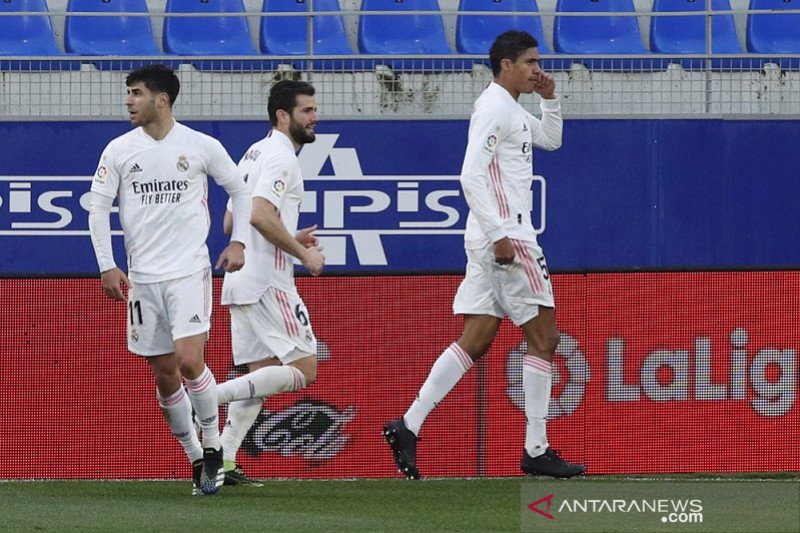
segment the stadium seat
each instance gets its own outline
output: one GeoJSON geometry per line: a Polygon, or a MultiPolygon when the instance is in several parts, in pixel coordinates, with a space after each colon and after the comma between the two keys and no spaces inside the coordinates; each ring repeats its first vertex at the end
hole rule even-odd
{"type": "MultiPolygon", "coordinates": [[[[29,15],[3,16],[0,20],[2,27],[0,34],[0,56],[65,56],[57,47],[51,23],[48,15],[29,15]]],[[[0,70],[70,70],[79,68],[79,63],[70,61],[52,60],[14,60],[0,59],[0,70]]],[[[0,12],[4,13],[21,12],[36,12],[49,13],[45,0],[0,0],[0,12]]]]}
{"type": "MultiPolygon", "coordinates": [[[[437,0],[362,0],[361,11],[372,11],[397,12],[397,15],[360,15],[358,31],[358,45],[361,53],[379,56],[424,54],[429,55],[450,56],[454,53],[448,44],[441,15],[415,15],[414,11],[439,11],[437,0]]],[[[456,66],[463,67],[472,61],[455,61],[451,59],[382,59],[375,62],[386,65],[395,70],[429,71],[434,70],[451,70],[456,66]]]]}
{"type": "MultiPolygon", "coordinates": [[[[113,15],[107,16],[66,16],[64,35],[66,51],[80,55],[101,56],[157,56],[161,54],[154,40],[150,18],[113,14],[123,12],[148,13],[146,0],[69,0],[67,12],[76,12],[109,13],[113,15]]],[[[105,60],[91,62],[100,69],[129,70],[147,62],[130,60],[122,61],[105,60]]]]}
{"type": "MultiPolygon", "coordinates": [[[[308,38],[308,16],[269,16],[269,13],[305,13],[310,10],[310,2],[306,0],[264,0],[262,7],[262,16],[260,26],[260,43],[261,53],[280,56],[309,55],[308,38]]],[[[341,15],[314,15],[313,20],[313,55],[352,55],[353,51],[349,44],[341,15]]],[[[339,59],[314,60],[314,69],[331,70],[353,69],[357,61],[339,59]]],[[[313,0],[313,10],[319,12],[340,12],[338,0],[313,0]]],[[[306,61],[296,60],[290,62],[296,69],[306,69],[306,61]]]]}
{"type": "MultiPolygon", "coordinates": [[[[538,48],[540,55],[552,54],[545,40],[541,22],[538,13],[538,7],[535,0],[460,0],[458,11],[465,12],[479,11],[496,12],[527,12],[531,15],[484,16],[478,15],[465,15],[459,14],[456,25],[456,46],[459,53],[486,56],[497,35],[511,29],[523,30],[533,35],[537,40],[539,44],[538,48]]],[[[543,68],[550,70],[557,66],[558,61],[542,60],[541,64],[543,68]]]]}
{"type": "MultiPolygon", "coordinates": [[[[781,13],[779,14],[748,14],[746,33],[747,48],[749,52],[761,54],[800,54],[800,13],[781,13]]],[[[762,10],[766,9],[778,11],[800,9],[800,0],[750,0],[749,10],[762,10]]],[[[767,61],[779,64],[782,69],[798,69],[800,65],[800,59],[776,58],[767,61]]]]}
{"type": "MultiPolygon", "coordinates": [[[[192,61],[192,65],[199,70],[228,71],[261,69],[263,65],[254,58],[259,55],[252,42],[246,16],[169,17],[164,19],[163,34],[164,52],[184,56],[254,56],[253,60],[204,60],[192,61]]],[[[174,13],[246,13],[242,0],[167,0],[165,11],[167,15],[174,13]]]]}
{"type": "MultiPolygon", "coordinates": [[[[554,24],[553,37],[555,51],[566,54],[591,56],[584,60],[578,61],[593,69],[625,71],[656,70],[663,68],[661,61],[650,59],[612,59],[603,57],[610,55],[644,55],[649,53],[643,45],[636,16],[615,15],[579,16],[556,15],[554,24]]],[[[632,0],[557,0],[556,13],[607,13],[611,12],[626,13],[636,13],[632,0]]]]}
{"type": "MultiPolygon", "coordinates": [[[[704,0],[654,0],[653,4],[650,31],[650,47],[653,52],[667,54],[706,54],[706,15],[672,16],[657,16],[658,12],[669,12],[692,11],[705,12],[706,6],[704,0]]],[[[742,54],[743,52],[738,40],[733,15],[729,14],[712,15],[711,37],[712,36],[711,50],[712,54],[742,54]]],[[[740,59],[712,59],[711,67],[715,69],[742,68],[744,62],[740,59]]],[[[688,69],[701,69],[705,64],[705,60],[684,58],[675,61],[688,69]]],[[[712,0],[712,11],[731,11],[729,0],[712,0]]]]}
{"type": "Polygon", "coordinates": [[[549,48],[545,42],[541,22],[538,16],[538,7],[535,0],[460,0],[458,11],[463,12],[479,11],[492,12],[530,12],[531,16],[512,15],[504,16],[458,15],[456,27],[456,44],[458,53],[486,55],[495,38],[502,32],[513,29],[526,31],[533,35],[539,43],[539,54],[550,54],[549,48]]]}

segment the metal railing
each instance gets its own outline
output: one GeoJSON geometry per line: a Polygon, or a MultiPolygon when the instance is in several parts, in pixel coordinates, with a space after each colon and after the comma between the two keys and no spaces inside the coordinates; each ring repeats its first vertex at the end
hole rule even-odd
{"type": "MultiPolygon", "coordinates": [[[[174,112],[185,119],[264,119],[268,92],[273,83],[286,77],[314,82],[321,114],[328,119],[461,118],[469,116],[474,99],[492,78],[487,57],[458,54],[442,55],[310,55],[206,56],[77,56],[0,56],[0,120],[80,119],[126,119],[124,75],[138,65],[151,62],[168,63],[176,67],[183,86],[174,112]]],[[[718,116],[787,118],[800,116],[800,55],[732,54],[647,54],[639,55],[608,55],[601,57],[562,54],[542,55],[542,65],[555,76],[566,117],[611,117],[705,118],[718,116]]],[[[707,0],[705,12],[565,13],[539,10],[538,16],[680,16],[705,14],[710,26],[711,15],[734,14],[742,11],[711,11],[707,0]]],[[[413,16],[424,14],[502,16],[531,14],[512,12],[464,12],[445,10],[405,13],[413,16]]],[[[222,16],[218,14],[176,13],[117,13],[113,15],[148,16],[152,18],[222,16]]],[[[400,15],[404,13],[347,10],[342,12],[318,11],[312,15],[400,15]]],[[[106,13],[50,11],[50,16],[110,16],[106,13]]],[[[523,94],[522,104],[535,105],[536,96],[523,94]]],[[[250,12],[223,14],[227,16],[264,16],[250,12]]],[[[313,24],[309,24],[309,50],[313,50],[313,24]]],[[[307,16],[299,13],[269,13],[269,16],[307,16]]],[[[0,13],[0,17],[42,13],[0,13]]],[[[767,14],[773,11],[759,10],[750,14],[767,14]]],[[[800,10],[784,10],[779,14],[796,13],[800,10]]],[[[712,44],[708,30],[707,51],[712,44]]]]}

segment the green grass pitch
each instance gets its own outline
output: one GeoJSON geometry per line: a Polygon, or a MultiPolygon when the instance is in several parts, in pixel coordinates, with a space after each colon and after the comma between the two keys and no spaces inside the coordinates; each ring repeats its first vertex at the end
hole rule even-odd
{"type": "MultiPolygon", "coordinates": [[[[190,481],[0,481],[0,531],[292,531],[520,531],[521,484],[555,480],[517,476],[512,478],[445,479],[426,479],[416,482],[400,479],[360,480],[265,480],[265,487],[223,487],[219,494],[211,497],[190,496],[190,481]]],[[[736,482],[746,480],[800,481],[800,473],[783,474],[638,476],[597,476],[557,482],[570,484],[635,479],[718,482],[721,493],[739,490],[736,482]]]]}

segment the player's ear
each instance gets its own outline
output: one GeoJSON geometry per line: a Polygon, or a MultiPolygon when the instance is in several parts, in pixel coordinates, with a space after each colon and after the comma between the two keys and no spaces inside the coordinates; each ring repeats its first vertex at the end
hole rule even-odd
{"type": "Polygon", "coordinates": [[[169,107],[169,97],[167,93],[163,92],[159,93],[158,92],[157,99],[158,107],[169,107]]]}
{"type": "Polygon", "coordinates": [[[286,111],[282,109],[278,109],[276,113],[277,119],[278,117],[279,122],[284,121],[288,121],[289,117],[289,113],[286,111]]]}

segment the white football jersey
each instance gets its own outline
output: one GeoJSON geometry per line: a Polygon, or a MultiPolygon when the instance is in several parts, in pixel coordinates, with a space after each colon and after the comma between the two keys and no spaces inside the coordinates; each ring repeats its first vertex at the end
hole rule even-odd
{"type": "Polygon", "coordinates": [[[542,119],[540,120],[528,112],[499,84],[492,82],[476,100],[470,122],[468,142],[460,179],[470,211],[468,216],[465,235],[465,246],[470,249],[479,249],[504,237],[520,240],[537,242],[531,220],[531,194],[533,145],[550,151],[560,147],[563,127],[559,97],[541,101],[542,119]]]}
{"type": "MultiPolygon", "coordinates": [[[[273,128],[268,136],[252,145],[239,162],[239,173],[246,181],[253,197],[264,198],[278,208],[280,219],[290,236],[296,235],[299,217],[299,209],[304,190],[304,186],[300,166],[291,141],[286,135],[273,128]]],[[[241,270],[225,274],[221,298],[222,305],[243,305],[255,303],[270,286],[292,294],[297,292],[294,280],[294,258],[264,238],[257,229],[251,226],[245,242],[245,265],[241,270]]]]}
{"type": "Polygon", "coordinates": [[[188,276],[210,266],[209,254],[206,244],[210,223],[208,207],[208,175],[230,193],[244,190],[244,185],[233,161],[218,140],[176,122],[168,134],[160,141],[153,139],[139,127],[111,141],[103,153],[91,187],[92,192],[111,198],[118,197],[120,219],[125,238],[129,276],[132,282],[151,283],[188,276]]]}

